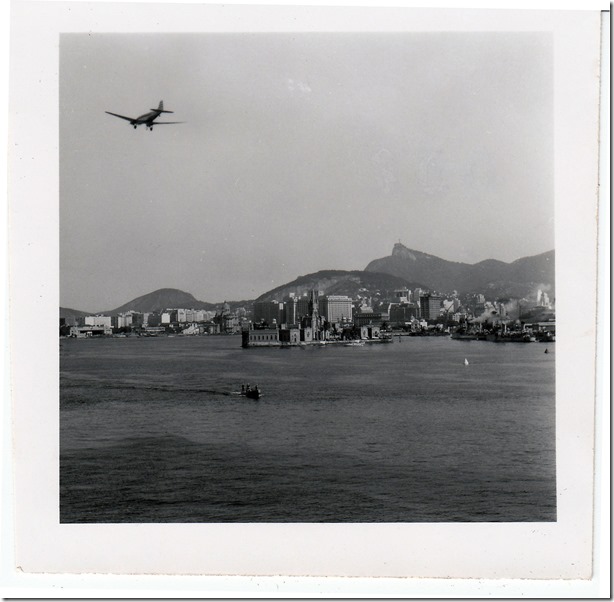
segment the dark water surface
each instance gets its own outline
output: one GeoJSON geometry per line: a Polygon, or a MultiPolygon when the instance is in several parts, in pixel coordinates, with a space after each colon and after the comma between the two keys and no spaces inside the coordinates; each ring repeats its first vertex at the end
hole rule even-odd
{"type": "Polygon", "coordinates": [[[240,336],[61,340],[60,443],[60,522],[327,522],[556,521],[555,442],[555,345],[538,344],[500,344],[435,337],[406,337],[399,342],[354,348],[335,346],[282,349],[241,349],[240,336]],[[258,402],[232,394],[244,383],[258,384],[264,395],[258,402]]]}

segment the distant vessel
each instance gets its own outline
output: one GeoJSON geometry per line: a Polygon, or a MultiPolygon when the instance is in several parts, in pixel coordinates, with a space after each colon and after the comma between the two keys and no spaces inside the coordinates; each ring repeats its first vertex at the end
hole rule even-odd
{"type": "Polygon", "coordinates": [[[246,386],[242,385],[240,395],[252,399],[258,400],[261,394],[257,385],[253,389],[248,385],[246,386]]]}
{"type": "Polygon", "coordinates": [[[361,347],[365,345],[364,341],[360,340],[354,340],[344,344],[344,346],[349,347],[361,347]]]}
{"type": "Polygon", "coordinates": [[[469,363],[466,357],[464,360],[464,363],[466,366],[470,364],[469,363]]]}

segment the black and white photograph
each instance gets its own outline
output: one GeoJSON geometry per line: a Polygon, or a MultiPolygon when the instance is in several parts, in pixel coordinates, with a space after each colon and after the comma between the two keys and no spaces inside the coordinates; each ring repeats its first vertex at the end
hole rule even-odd
{"type": "Polygon", "coordinates": [[[61,522],[317,522],[556,521],[555,400],[556,316],[553,181],[553,72],[551,35],[540,33],[456,33],[380,34],[63,34],[60,43],[60,516],[61,522]]]}
{"type": "MultiPolygon", "coordinates": [[[[361,528],[412,541],[411,577],[480,576],[476,558],[428,569],[449,527],[454,545],[495,532],[496,545],[533,548],[519,567],[574,516],[583,533],[557,552],[579,557],[561,568],[561,575],[590,572],[590,507],[594,414],[595,226],[598,136],[599,77],[579,92],[588,123],[567,119],[561,108],[561,34],[575,27],[590,40],[586,53],[599,59],[599,12],[579,13],[576,23],[549,13],[534,23],[518,13],[480,25],[480,10],[434,28],[429,12],[415,15],[429,26],[337,27],[330,19],[324,27],[213,27],[206,19],[198,26],[146,26],[78,27],[79,5],[57,33],[56,112],[44,110],[41,120],[54,119],[55,213],[49,222],[55,293],[43,303],[59,312],[44,348],[55,349],[52,375],[31,386],[47,389],[54,470],[53,528],[66,533],[142,533],[135,528],[193,528],[221,535],[245,527],[266,546],[296,528],[306,543],[338,527],[347,548],[361,528]],[[576,145],[560,143],[582,133],[590,143],[583,152],[576,145]],[[532,534],[517,542],[510,529],[532,534]],[[427,533],[436,533],[439,544],[427,544],[427,533]]],[[[531,577],[526,570],[484,561],[484,576],[531,577]]],[[[391,545],[392,565],[376,564],[375,574],[399,576],[403,557],[391,545]]],[[[556,555],[535,567],[536,575],[556,576],[556,555]]],[[[289,574],[321,574],[316,560],[291,569],[289,574]]],[[[45,236],[46,224],[36,220],[28,237],[45,236]]],[[[199,557],[169,572],[193,572],[199,557]]],[[[214,561],[200,571],[226,575],[214,561]]],[[[176,7],[181,20],[199,8],[176,7]]],[[[355,575],[349,561],[334,575],[355,575]]],[[[273,574],[263,560],[253,574],[273,574]]],[[[83,571],[98,572],[84,557],[83,571]]],[[[145,555],[138,566],[152,572],[145,555]]],[[[23,530],[32,539],[33,523],[23,530]]]]}

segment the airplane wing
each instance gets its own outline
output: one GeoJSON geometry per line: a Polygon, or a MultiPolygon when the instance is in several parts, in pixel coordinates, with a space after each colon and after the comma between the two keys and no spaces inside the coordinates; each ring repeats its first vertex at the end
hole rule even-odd
{"type": "Polygon", "coordinates": [[[151,124],[156,126],[158,125],[175,124],[186,123],[184,122],[161,122],[155,121],[151,124]]]}
{"type": "Polygon", "coordinates": [[[111,112],[105,111],[105,113],[109,114],[116,117],[121,118],[125,120],[132,121],[130,122],[134,121],[135,118],[125,116],[117,114],[111,112]]]}

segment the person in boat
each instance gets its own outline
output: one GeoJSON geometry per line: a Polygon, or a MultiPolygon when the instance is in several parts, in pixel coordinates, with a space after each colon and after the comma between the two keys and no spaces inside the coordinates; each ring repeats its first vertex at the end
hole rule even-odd
{"type": "Polygon", "coordinates": [[[255,385],[254,391],[257,396],[259,395],[259,392],[258,387],[259,386],[255,385]]]}
{"type": "Polygon", "coordinates": [[[241,386],[241,394],[244,395],[245,393],[245,386],[243,383],[241,386]]]}
{"type": "Polygon", "coordinates": [[[246,393],[251,391],[250,385],[249,382],[246,386],[246,393]]]}

